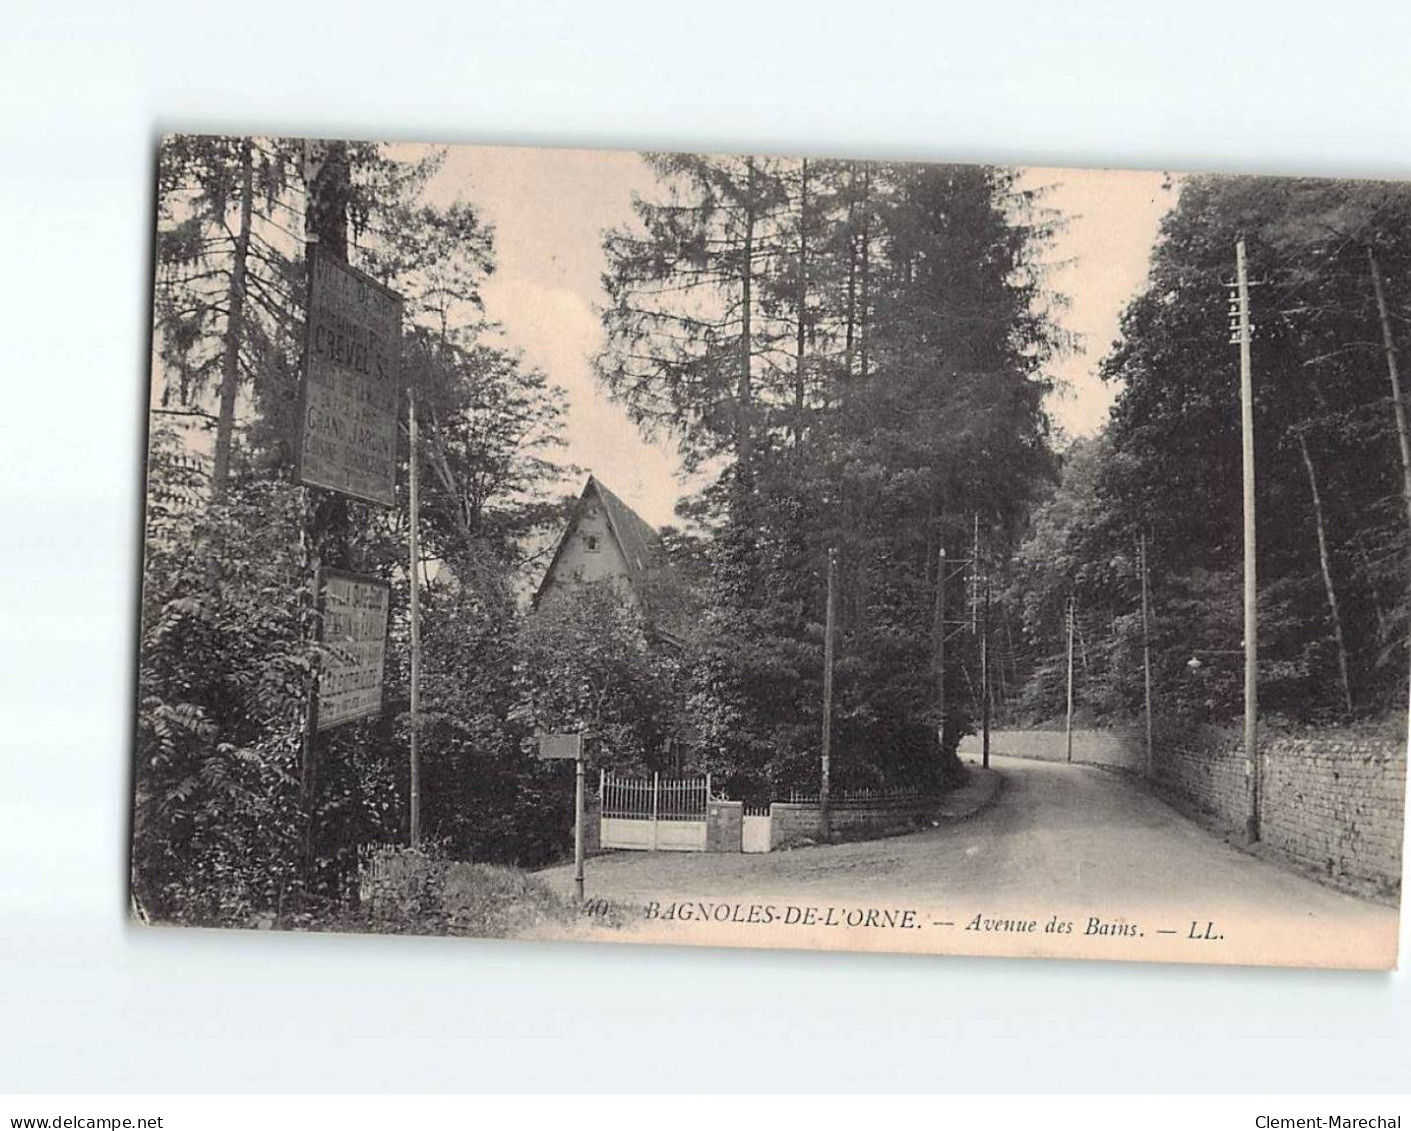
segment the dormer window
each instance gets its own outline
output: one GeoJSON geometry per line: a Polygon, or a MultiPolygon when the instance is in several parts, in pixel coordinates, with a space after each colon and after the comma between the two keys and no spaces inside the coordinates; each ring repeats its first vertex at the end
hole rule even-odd
{"type": "Polygon", "coordinates": [[[584,534],[585,551],[591,553],[596,553],[600,551],[600,537],[596,534],[584,534]]]}

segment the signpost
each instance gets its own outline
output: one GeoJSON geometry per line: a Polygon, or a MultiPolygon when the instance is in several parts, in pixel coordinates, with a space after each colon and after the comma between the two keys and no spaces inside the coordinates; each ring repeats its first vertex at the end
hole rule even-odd
{"type": "Polygon", "coordinates": [[[362,272],[309,245],[307,254],[308,286],[304,380],[302,384],[298,453],[300,482],[386,506],[395,503],[397,433],[400,396],[400,340],[403,298],[362,272]]]}
{"type": "Polygon", "coordinates": [[[572,759],[576,762],[575,789],[574,855],[575,861],[575,898],[580,905],[584,899],[584,830],[586,818],[585,807],[585,766],[581,733],[542,734],[539,738],[538,757],[545,760],[572,759]]]}
{"type": "Polygon", "coordinates": [[[326,568],[320,571],[318,639],[325,647],[319,673],[314,714],[316,730],[324,730],[361,718],[382,713],[382,690],[390,590],[389,583],[378,578],[326,568]]]}
{"type": "MultiPolygon", "coordinates": [[[[300,786],[304,825],[302,888],[308,892],[314,873],[318,732],[358,719],[380,714],[390,586],[377,578],[320,567],[321,537],[312,527],[311,486],[389,507],[395,504],[398,414],[402,389],[400,364],[402,296],[347,263],[347,208],[350,190],[346,144],[308,140],[305,145],[306,241],[305,331],[298,422],[293,430],[298,479],[302,489],[300,540],[306,570],[311,568],[318,642],[325,646],[321,665],[309,690],[300,786]]],[[[412,813],[418,811],[417,764],[414,736],[412,758],[412,813]]],[[[416,730],[418,663],[412,665],[413,736],[416,730]]],[[[412,585],[415,594],[416,538],[412,537],[412,585]]],[[[418,634],[413,596],[413,638],[418,634]]],[[[414,504],[410,522],[418,522],[414,504]]]]}

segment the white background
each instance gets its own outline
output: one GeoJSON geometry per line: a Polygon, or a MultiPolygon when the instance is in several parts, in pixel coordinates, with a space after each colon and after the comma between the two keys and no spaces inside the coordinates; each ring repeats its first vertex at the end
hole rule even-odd
{"type": "Polygon", "coordinates": [[[128,929],[123,896],[154,136],[168,128],[658,148],[780,150],[826,154],[1323,174],[1411,175],[1410,10],[1402,4],[1093,3],[686,3],[320,3],[36,3],[10,0],[0,28],[0,759],[0,1089],[144,1091],[584,1089],[1411,1090],[1411,979],[1398,975],[605,947],[128,929]]]}

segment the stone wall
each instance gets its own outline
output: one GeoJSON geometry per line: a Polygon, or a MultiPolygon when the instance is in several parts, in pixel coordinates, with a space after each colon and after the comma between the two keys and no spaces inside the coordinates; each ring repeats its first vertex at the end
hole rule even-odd
{"type": "MultiPolygon", "coordinates": [[[[857,840],[909,833],[932,823],[936,809],[936,801],[928,800],[902,802],[842,803],[831,807],[832,832],[834,840],[857,840]]],[[[815,803],[775,802],[770,805],[770,850],[819,841],[819,806],[815,803]]]]}
{"type": "MultiPolygon", "coordinates": [[[[1383,727],[1355,727],[1292,731],[1262,730],[1261,749],[1264,766],[1261,833],[1263,843],[1340,885],[1395,898],[1401,889],[1401,850],[1405,812],[1407,760],[1403,721],[1383,727]]],[[[1159,789],[1207,814],[1232,831],[1243,831],[1248,810],[1248,784],[1241,733],[1231,730],[1197,732],[1182,742],[1164,741],[1158,744],[1154,781],[1159,789]]]]}
{"type": "Polygon", "coordinates": [[[1402,741],[1349,733],[1336,739],[1278,738],[1265,749],[1265,805],[1261,832],[1266,842],[1331,876],[1369,882],[1385,895],[1399,894],[1407,768],[1406,746],[1402,741]]]}
{"type": "Polygon", "coordinates": [[[1233,831],[1244,829],[1249,806],[1248,785],[1244,762],[1242,732],[1237,729],[1221,730],[1209,728],[1177,736],[1162,736],[1154,759],[1152,780],[1157,789],[1215,819],[1222,826],[1233,831]]]}
{"type": "MultiPolygon", "coordinates": [[[[1077,763],[1103,765],[1140,773],[1144,771],[1144,738],[1138,730],[1108,729],[1076,729],[1072,732],[1073,746],[1073,761],[1077,763]]],[[[1063,762],[1067,760],[1067,744],[1064,729],[992,730],[990,748],[992,754],[1038,760],[1063,762]]],[[[975,734],[962,737],[958,750],[959,755],[979,758],[982,753],[982,736],[975,734]]]]}

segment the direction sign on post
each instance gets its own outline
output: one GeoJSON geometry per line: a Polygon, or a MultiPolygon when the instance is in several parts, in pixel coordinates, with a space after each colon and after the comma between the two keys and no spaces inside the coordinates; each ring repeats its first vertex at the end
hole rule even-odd
{"type": "Polygon", "coordinates": [[[582,759],[582,735],[577,733],[560,733],[558,734],[544,734],[539,736],[538,758],[543,759],[582,759]]]}
{"type": "Polygon", "coordinates": [[[400,341],[403,300],[401,296],[356,269],[318,251],[313,244],[308,248],[308,304],[298,452],[300,482],[390,507],[395,501],[396,447],[400,394],[400,341]]]}
{"type": "Polygon", "coordinates": [[[574,880],[575,896],[578,903],[582,904],[584,897],[584,874],[586,810],[585,771],[581,733],[540,734],[537,757],[545,760],[570,759],[575,761],[575,794],[574,849],[575,869],[574,880]]]}
{"type": "Polygon", "coordinates": [[[317,730],[323,730],[360,718],[381,714],[383,677],[390,590],[389,583],[375,577],[326,569],[320,573],[319,596],[319,640],[324,646],[316,700],[317,730]]]}

